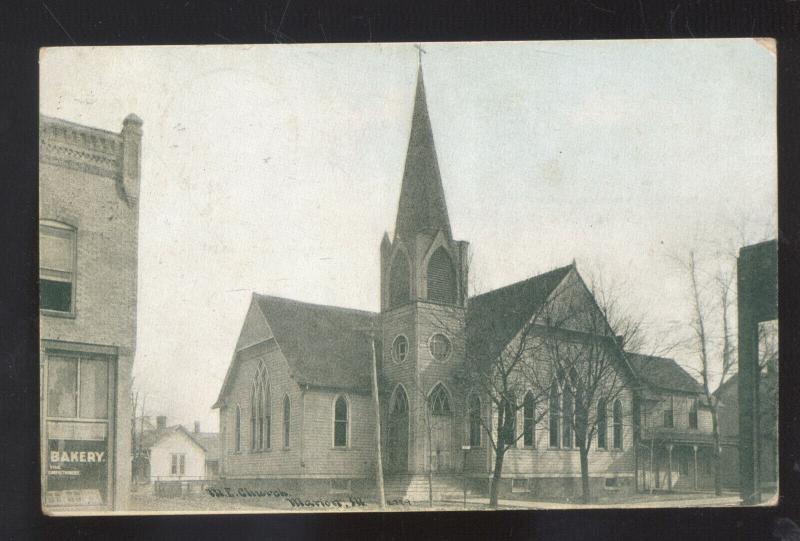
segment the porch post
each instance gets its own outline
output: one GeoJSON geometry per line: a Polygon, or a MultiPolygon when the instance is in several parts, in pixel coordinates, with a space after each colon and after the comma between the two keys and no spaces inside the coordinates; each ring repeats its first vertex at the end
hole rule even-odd
{"type": "Polygon", "coordinates": [[[661,473],[660,468],[660,456],[654,460],[655,464],[655,486],[656,490],[661,488],[660,473],[661,473]]]}
{"type": "Polygon", "coordinates": [[[673,469],[672,464],[672,454],[673,444],[667,445],[668,457],[668,475],[667,479],[668,483],[668,489],[671,493],[672,489],[672,473],[673,469]]]}
{"type": "Polygon", "coordinates": [[[698,446],[693,444],[693,452],[694,460],[693,464],[694,468],[694,480],[693,484],[694,486],[694,490],[698,490],[698,467],[697,458],[698,446]]]}

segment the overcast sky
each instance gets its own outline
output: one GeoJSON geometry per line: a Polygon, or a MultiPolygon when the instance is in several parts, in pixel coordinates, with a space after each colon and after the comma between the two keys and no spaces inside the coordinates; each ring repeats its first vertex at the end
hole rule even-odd
{"type": "MultiPolygon", "coordinates": [[[[150,414],[167,414],[172,422],[201,421],[206,430],[217,430],[216,413],[210,409],[222,384],[252,291],[367,310],[379,309],[379,244],[383,232],[393,228],[409,132],[418,58],[412,44],[64,48],[46,50],[41,59],[41,110],[45,114],[118,132],[125,115],[136,112],[144,121],[139,249],[138,339],[134,373],[150,414]]],[[[554,42],[425,45],[423,60],[428,104],[454,237],[469,241],[474,253],[472,274],[480,290],[489,290],[576,260],[583,275],[601,273],[605,280],[623,284],[624,301],[634,311],[645,312],[655,334],[687,318],[686,285],[668,256],[746,235],[748,243],[773,236],[777,217],[775,54],[753,40],[554,42]]],[[[695,361],[687,353],[678,360],[687,367],[695,361]]]]}

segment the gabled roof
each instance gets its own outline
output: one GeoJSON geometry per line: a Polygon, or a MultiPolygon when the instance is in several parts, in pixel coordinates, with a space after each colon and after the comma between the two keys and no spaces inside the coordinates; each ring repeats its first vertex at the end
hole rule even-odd
{"type": "Polygon", "coordinates": [[[141,434],[140,444],[142,448],[150,449],[158,444],[162,440],[168,436],[178,433],[183,434],[191,442],[200,447],[205,451],[208,451],[203,445],[192,436],[192,434],[181,425],[168,426],[169,427],[146,430],[141,434]]]}
{"type": "Polygon", "coordinates": [[[198,444],[206,450],[206,460],[214,460],[219,458],[219,451],[220,447],[219,442],[219,433],[199,432],[187,432],[190,437],[198,444]]]}
{"type": "Polygon", "coordinates": [[[466,320],[467,324],[467,346],[476,359],[494,359],[499,355],[512,339],[545,303],[553,292],[574,266],[568,265],[495,290],[469,298],[466,320]]]}
{"type": "Polygon", "coordinates": [[[412,239],[416,233],[423,232],[434,233],[440,230],[444,231],[448,238],[452,238],[450,225],[427,106],[422,70],[420,65],[418,76],[411,128],[395,228],[395,234],[405,239],[412,239]]]}
{"type": "MultiPolygon", "coordinates": [[[[378,336],[380,328],[379,314],[360,310],[314,304],[272,296],[253,294],[250,308],[243,328],[250,328],[249,345],[273,338],[289,365],[290,375],[298,384],[326,388],[368,392],[371,386],[372,336],[378,336]],[[247,319],[262,318],[266,325],[253,326],[247,319]],[[259,337],[253,334],[252,328],[263,334],[259,337]]],[[[214,407],[219,406],[231,382],[237,359],[235,354],[214,407]]]]}
{"type": "Polygon", "coordinates": [[[289,365],[292,376],[300,384],[322,387],[369,390],[371,385],[372,337],[380,332],[379,313],[308,303],[271,296],[254,295],[273,333],[275,339],[289,365]]]}
{"type": "Polygon", "coordinates": [[[733,388],[738,395],[738,373],[734,373],[728,377],[725,381],[720,384],[717,389],[712,394],[720,398],[729,388],[733,388]]]}
{"type": "Polygon", "coordinates": [[[691,393],[702,393],[703,389],[699,382],[683,369],[674,359],[626,352],[626,358],[636,374],[647,385],[661,389],[691,393]]]}

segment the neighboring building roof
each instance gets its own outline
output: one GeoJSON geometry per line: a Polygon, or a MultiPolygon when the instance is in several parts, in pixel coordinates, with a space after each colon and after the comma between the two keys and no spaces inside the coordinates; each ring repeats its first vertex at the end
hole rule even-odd
{"type": "Polygon", "coordinates": [[[173,426],[160,429],[145,429],[141,434],[139,442],[142,448],[148,449],[154,446],[164,437],[174,432],[177,427],[173,426]]]}
{"type": "Polygon", "coordinates": [[[143,449],[150,449],[155,446],[166,437],[178,433],[184,434],[188,439],[190,441],[201,447],[205,451],[207,451],[206,447],[194,438],[190,432],[181,425],[168,426],[169,427],[146,430],[141,434],[140,444],[143,449]]]}
{"type": "Polygon", "coordinates": [[[206,453],[206,460],[215,460],[219,459],[220,453],[220,448],[219,433],[199,432],[189,432],[187,431],[192,439],[196,441],[199,445],[205,449],[206,453]]]}
{"type": "Polygon", "coordinates": [[[469,299],[466,319],[467,323],[467,344],[475,359],[495,359],[512,339],[544,304],[552,293],[574,267],[568,265],[469,299]]]}
{"type": "Polygon", "coordinates": [[[420,65],[418,76],[411,128],[396,220],[395,234],[405,239],[412,239],[417,232],[436,232],[441,230],[445,232],[448,238],[452,237],[444,193],[435,148],[430,120],[427,108],[422,70],[420,65]]]}
{"type": "Polygon", "coordinates": [[[674,359],[626,352],[626,358],[638,377],[648,385],[662,389],[692,393],[702,393],[703,389],[699,382],[684,370],[674,359]]]}

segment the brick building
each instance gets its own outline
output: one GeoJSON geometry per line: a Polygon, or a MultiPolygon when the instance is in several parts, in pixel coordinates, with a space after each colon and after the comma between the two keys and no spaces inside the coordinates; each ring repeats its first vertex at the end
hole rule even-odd
{"type": "Polygon", "coordinates": [[[135,351],[136,325],[138,208],[140,174],[141,120],[134,115],[127,116],[119,133],[83,126],[55,118],[40,116],[39,172],[40,394],[42,505],[49,513],[67,510],[112,510],[125,509],[131,476],[129,383],[135,351]]]}
{"type": "MultiPolygon", "coordinates": [[[[437,495],[461,491],[462,475],[468,476],[471,490],[485,492],[494,466],[494,455],[483,426],[496,422],[498,413],[489,399],[467,385],[463,376],[468,351],[490,361],[518,338],[521,329],[541,316],[545,307],[564,297],[593,313],[603,328],[601,340],[615,360],[614,368],[623,386],[607,408],[602,439],[590,448],[589,471],[594,490],[632,491],[635,487],[636,451],[633,422],[634,397],[643,384],[616,340],[574,264],[478,296],[468,297],[468,243],[453,238],[428,114],[422,72],[420,68],[394,235],[385,234],[380,246],[381,279],[379,314],[254,294],[215,407],[219,408],[221,441],[220,476],[243,483],[264,484],[291,491],[316,493],[373,490],[376,471],[376,417],[371,395],[372,343],[377,347],[382,453],[388,496],[427,497],[426,472],[434,472],[437,495]],[[488,326],[499,331],[490,342],[480,332],[488,326]]],[[[553,398],[558,406],[534,424],[527,404],[514,414],[521,436],[506,454],[500,488],[502,494],[574,495],[580,492],[580,459],[572,433],[566,427],[567,399],[557,393],[553,398]]],[[[568,330],[577,340],[598,341],[597,335],[580,327],[568,330]]],[[[527,403],[529,393],[522,392],[518,404],[527,403]]],[[[542,321],[536,324],[547,333],[542,321]]]]}

